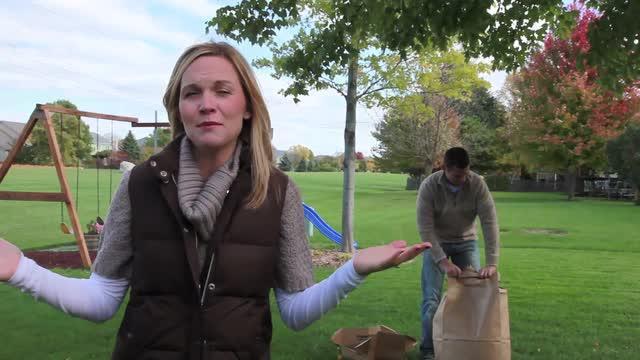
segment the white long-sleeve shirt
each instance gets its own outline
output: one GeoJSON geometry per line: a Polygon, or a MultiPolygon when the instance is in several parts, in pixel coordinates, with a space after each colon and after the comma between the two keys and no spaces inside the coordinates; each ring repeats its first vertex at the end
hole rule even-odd
{"type": "MultiPolygon", "coordinates": [[[[32,259],[22,256],[15,274],[8,283],[70,315],[96,322],[103,322],[113,317],[118,310],[129,287],[129,282],[126,278],[118,279],[111,279],[92,273],[88,279],[81,279],[66,277],[44,268],[35,263],[32,259]]],[[[333,308],[352,290],[363,281],[364,277],[356,273],[352,259],[338,269],[326,279],[309,287],[302,291],[291,292],[278,288],[274,289],[281,317],[287,326],[295,330],[302,330],[333,308]]]]}

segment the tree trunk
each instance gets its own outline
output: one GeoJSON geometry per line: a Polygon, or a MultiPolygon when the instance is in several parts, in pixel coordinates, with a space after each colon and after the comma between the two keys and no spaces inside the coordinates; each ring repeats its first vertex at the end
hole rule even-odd
{"type": "Polygon", "coordinates": [[[636,186],[635,191],[635,195],[634,199],[635,205],[636,205],[640,206],[640,186],[636,186]]]}
{"type": "Polygon", "coordinates": [[[355,173],[355,131],[356,121],[357,87],[358,55],[354,55],[350,58],[348,72],[348,83],[346,101],[346,119],[344,135],[345,147],[343,169],[343,195],[342,218],[342,252],[354,252],[353,240],[354,220],[353,211],[354,213],[355,173]]]}
{"type": "MultiPolygon", "coordinates": [[[[433,161],[429,159],[428,158],[425,162],[424,171],[425,169],[425,177],[427,177],[432,174],[433,170],[433,161]]],[[[434,155],[432,153],[431,158],[432,160],[434,155]]]]}
{"type": "Polygon", "coordinates": [[[566,187],[567,191],[567,198],[568,202],[573,200],[575,196],[576,180],[576,169],[574,168],[568,168],[566,177],[568,182],[566,187]]]}
{"type": "Polygon", "coordinates": [[[409,176],[406,183],[405,190],[418,190],[420,185],[421,179],[422,179],[420,175],[409,175],[409,176]]]}
{"type": "MultiPolygon", "coordinates": [[[[439,108],[434,115],[434,119],[436,123],[436,129],[434,139],[432,146],[432,151],[430,160],[431,164],[431,168],[427,174],[431,174],[433,170],[433,165],[436,161],[436,157],[439,151],[440,141],[440,119],[439,108]]],[[[429,106],[428,103],[425,97],[425,105],[429,106]]]]}

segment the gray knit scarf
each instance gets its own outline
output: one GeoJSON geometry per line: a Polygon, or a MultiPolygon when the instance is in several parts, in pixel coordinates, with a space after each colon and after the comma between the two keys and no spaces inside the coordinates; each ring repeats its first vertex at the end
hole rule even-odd
{"type": "Polygon", "coordinates": [[[182,211],[186,218],[191,222],[201,239],[205,241],[211,237],[217,217],[220,212],[229,189],[237,174],[239,166],[239,158],[242,146],[239,141],[232,157],[227,161],[207,179],[203,179],[193,155],[191,141],[185,136],[181,143],[178,180],[177,184],[179,204],[182,211]]]}

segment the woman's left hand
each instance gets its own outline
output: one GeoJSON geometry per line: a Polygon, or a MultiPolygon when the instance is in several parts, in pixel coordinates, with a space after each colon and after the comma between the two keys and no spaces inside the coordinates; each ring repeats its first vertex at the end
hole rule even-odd
{"type": "Polygon", "coordinates": [[[403,240],[395,240],[388,244],[379,246],[371,247],[356,251],[353,262],[356,272],[361,275],[365,276],[377,271],[381,271],[400,264],[414,258],[427,249],[432,247],[430,242],[424,242],[410,246],[403,240]]]}

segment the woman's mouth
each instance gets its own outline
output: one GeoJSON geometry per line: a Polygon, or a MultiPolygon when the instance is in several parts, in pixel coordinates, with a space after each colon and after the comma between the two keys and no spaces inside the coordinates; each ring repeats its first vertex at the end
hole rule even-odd
{"type": "Polygon", "coordinates": [[[198,128],[209,128],[222,125],[223,124],[215,121],[206,121],[197,125],[198,128]]]}

